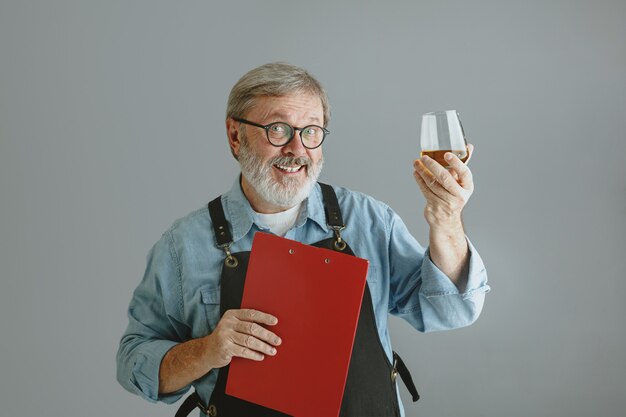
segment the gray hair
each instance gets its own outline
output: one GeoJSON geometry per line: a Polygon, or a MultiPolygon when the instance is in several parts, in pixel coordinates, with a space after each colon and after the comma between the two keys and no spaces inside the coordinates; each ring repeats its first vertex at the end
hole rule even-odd
{"type": "Polygon", "coordinates": [[[324,127],[328,125],[330,113],[327,95],[320,83],[310,74],[306,70],[291,64],[278,62],[266,64],[251,70],[239,79],[232,89],[228,99],[226,118],[243,118],[249,109],[254,106],[257,97],[266,96],[278,97],[290,94],[303,92],[315,94],[320,98],[323,107],[324,127]]]}

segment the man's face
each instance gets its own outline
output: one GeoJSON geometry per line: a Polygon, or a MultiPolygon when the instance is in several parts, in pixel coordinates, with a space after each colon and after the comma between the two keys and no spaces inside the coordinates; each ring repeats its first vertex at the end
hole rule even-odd
{"type": "MultiPolygon", "coordinates": [[[[242,172],[242,188],[254,209],[259,212],[278,212],[297,205],[307,197],[318,178],[323,164],[322,148],[308,149],[303,146],[298,131],[290,142],[282,147],[275,147],[269,143],[264,129],[249,125],[242,125],[231,120],[227,125],[229,132],[229,137],[233,151],[238,157],[242,172]]],[[[313,124],[324,125],[322,102],[316,95],[302,93],[278,97],[261,97],[257,99],[254,107],[243,117],[247,120],[264,125],[274,122],[284,122],[299,128],[313,124]]]]}

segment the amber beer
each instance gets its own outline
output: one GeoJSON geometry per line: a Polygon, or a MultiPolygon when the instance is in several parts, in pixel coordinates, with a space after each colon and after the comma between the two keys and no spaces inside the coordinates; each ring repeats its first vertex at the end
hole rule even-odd
{"type": "Polygon", "coordinates": [[[420,155],[422,156],[426,155],[433,159],[443,166],[446,167],[450,167],[449,163],[444,159],[444,155],[448,152],[450,152],[457,156],[464,163],[466,162],[469,156],[469,150],[468,149],[464,150],[425,150],[421,151],[420,155]]]}

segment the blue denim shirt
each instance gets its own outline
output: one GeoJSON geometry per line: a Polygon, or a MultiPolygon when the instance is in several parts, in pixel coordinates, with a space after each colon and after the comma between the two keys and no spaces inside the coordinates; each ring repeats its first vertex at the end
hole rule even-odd
{"type": "MultiPolygon", "coordinates": [[[[121,340],[117,356],[117,378],[124,388],[149,400],[170,403],[177,401],[190,387],[165,395],[158,395],[158,379],[160,363],[166,352],[178,343],[205,336],[213,331],[220,318],[220,276],[225,254],[217,247],[208,210],[206,206],[176,221],[149,252],[145,275],[134,293],[128,309],[129,325],[121,340]]],[[[368,282],[372,297],[380,340],[391,362],[392,351],[387,322],[389,313],[403,318],[420,332],[451,329],[469,325],[476,320],[483,306],[484,294],[489,291],[485,268],[477,252],[470,243],[470,260],[468,281],[462,293],[430,260],[427,250],[414,239],[400,218],[385,204],[363,194],[335,187],[346,227],[342,232],[342,236],[358,256],[369,260],[368,282]]],[[[225,215],[232,228],[233,241],[232,252],[249,251],[255,233],[262,229],[254,223],[252,209],[237,180],[230,191],[222,196],[225,215]]],[[[306,243],[313,243],[332,236],[332,230],[327,227],[320,186],[316,186],[302,207],[295,225],[284,237],[306,243]]],[[[217,377],[216,369],[193,383],[205,403],[209,399],[217,377]]]]}

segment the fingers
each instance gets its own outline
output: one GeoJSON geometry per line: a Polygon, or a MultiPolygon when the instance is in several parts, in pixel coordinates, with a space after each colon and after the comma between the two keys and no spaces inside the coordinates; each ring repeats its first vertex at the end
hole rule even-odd
{"type": "Polygon", "coordinates": [[[257,310],[251,309],[240,309],[236,310],[229,310],[224,314],[230,314],[234,315],[238,319],[244,321],[254,322],[269,325],[273,325],[277,324],[278,320],[277,318],[271,315],[257,310]]]}
{"type": "Polygon", "coordinates": [[[448,172],[451,174],[454,179],[454,180],[458,182],[459,178],[459,177],[458,173],[453,169],[455,168],[448,168],[448,172]]]}
{"type": "Polygon", "coordinates": [[[427,184],[426,181],[423,176],[419,171],[418,173],[418,168],[416,168],[414,172],[414,177],[420,189],[424,195],[427,199],[436,198],[435,194],[433,192],[427,184]]]}
{"type": "MultiPolygon", "coordinates": [[[[427,185],[433,186],[433,192],[442,191],[434,185],[437,182],[447,191],[453,194],[462,194],[462,189],[469,191],[473,191],[473,180],[471,171],[467,165],[467,160],[464,164],[457,156],[450,152],[445,155],[446,161],[450,166],[449,170],[443,167],[431,158],[427,156],[415,161],[414,165],[416,172],[420,174],[424,179],[427,185]]],[[[472,144],[468,145],[469,153],[468,160],[470,159],[474,148],[472,144]]]]}
{"type": "Polygon", "coordinates": [[[444,225],[450,222],[457,222],[465,205],[473,192],[473,183],[471,171],[456,155],[449,152],[445,155],[450,168],[448,170],[427,155],[414,162],[414,176],[419,187],[426,199],[425,216],[429,225],[444,225]]]}
{"type": "Polygon", "coordinates": [[[235,356],[258,361],[263,360],[266,355],[275,356],[277,352],[275,347],[281,344],[282,340],[274,333],[266,329],[263,325],[275,325],[278,321],[276,317],[260,311],[251,309],[235,309],[226,311],[213,332],[210,336],[212,342],[211,347],[213,351],[211,355],[221,367],[227,365],[235,356]]]}
{"type": "Polygon", "coordinates": [[[467,161],[468,162],[473,150],[473,146],[468,144],[468,148],[472,147],[469,153],[468,160],[464,163],[457,157],[451,153],[446,153],[446,160],[450,166],[450,170],[457,174],[458,176],[456,179],[458,185],[467,190],[473,189],[473,180],[471,171],[467,165],[467,161]]]}
{"type": "MultiPolygon", "coordinates": [[[[277,335],[270,331],[255,323],[239,321],[235,325],[234,329],[237,333],[249,336],[277,346],[281,344],[281,339],[277,335]]],[[[247,343],[246,346],[251,347],[247,343]]]]}
{"type": "Polygon", "coordinates": [[[430,191],[439,198],[446,199],[449,194],[456,195],[461,195],[462,191],[461,187],[454,178],[451,173],[430,157],[425,156],[420,159],[415,161],[414,165],[415,171],[421,178],[430,191]]]}
{"type": "Polygon", "coordinates": [[[262,360],[266,354],[267,355],[274,356],[277,352],[276,348],[251,335],[247,335],[242,333],[235,333],[233,336],[233,341],[238,347],[239,345],[240,352],[235,355],[256,360],[262,360]]]}

